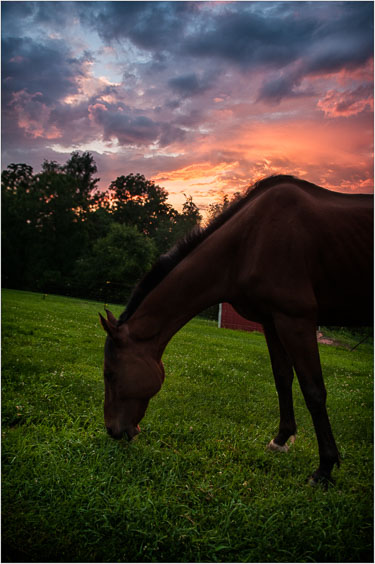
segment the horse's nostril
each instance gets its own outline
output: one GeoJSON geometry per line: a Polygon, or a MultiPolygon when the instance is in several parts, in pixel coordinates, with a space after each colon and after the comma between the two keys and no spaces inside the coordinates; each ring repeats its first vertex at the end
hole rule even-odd
{"type": "Polygon", "coordinates": [[[111,437],[113,436],[113,432],[111,428],[110,427],[106,427],[108,433],[111,437]]]}

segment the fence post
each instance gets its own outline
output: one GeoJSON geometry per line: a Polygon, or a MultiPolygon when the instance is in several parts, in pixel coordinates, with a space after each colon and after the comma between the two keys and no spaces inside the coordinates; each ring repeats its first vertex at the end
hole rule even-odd
{"type": "Polygon", "coordinates": [[[218,328],[221,328],[222,312],[222,303],[219,303],[218,320],[218,328]]]}

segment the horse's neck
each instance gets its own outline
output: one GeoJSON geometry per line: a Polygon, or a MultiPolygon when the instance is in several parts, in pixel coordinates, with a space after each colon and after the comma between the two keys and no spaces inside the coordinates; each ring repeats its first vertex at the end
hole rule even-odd
{"type": "Polygon", "coordinates": [[[201,311],[225,298],[226,291],[225,276],[223,276],[224,257],[225,253],[218,245],[210,245],[207,241],[188,256],[170,272],[164,280],[150,292],[130,319],[128,324],[131,336],[138,340],[147,341],[153,350],[155,355],[161,357],[165,347],[174,334],[187,322],[201,311]]]}

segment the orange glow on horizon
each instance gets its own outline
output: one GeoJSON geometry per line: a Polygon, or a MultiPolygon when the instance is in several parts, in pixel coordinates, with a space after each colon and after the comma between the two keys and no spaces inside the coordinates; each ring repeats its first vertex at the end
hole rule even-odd
{"type": "Polygon", "coordinates": [[[204,209],[211,203],[221,198],[223,193],[231,194],[242,190],[261,178],[274,174],[292,174],[310,181],[334,191],[371,193],[373,188],[372,148],[373,125],[369,118],[362,129],[352,127],[350,119],[316,121],[307,119],[291,121],[284,123],[254,123],[232,131],[230,136],[233,141],[224,143],[220,138],[206,138],[194,147],[194,153],[191,157],[192,164],[153,175],[152,180],[164,187],[170,194],[170,201],[181,205],[184,200],[182,193],[186,192],[192,195],[198,206],[204,209]],[[226,161],[219,158],[226,150],[230,152],[231,160],[226,161]]]}

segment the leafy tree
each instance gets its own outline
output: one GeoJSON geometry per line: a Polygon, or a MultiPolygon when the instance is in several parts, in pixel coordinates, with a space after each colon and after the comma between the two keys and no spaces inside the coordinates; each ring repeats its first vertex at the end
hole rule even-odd
{"type": "Polygon", "coordinates": [[[116,222],[131,225],[136,225],[140,231],[148,235],[153,236],[157,227],[159,221],[163,218],[167,218],[171,215],[173,208],[167,202],[168,194],[165,189],[160,187],[140,174],[130,174],[126,176],[121,176],[111,183],[109,188],[112,194],[113,215],[116,222]]]}
{"type": "Polygon", "coordinates": [[[202,218],[199,209],[193,201],[191,196],[185,196],[186,199],[182,207],[182,213],[176,213],[174,217],[174,225],[172,233],[172,239],[170,240],[170,244],[176,242],[195,227],[200,225],[202,218]]]}
{"type": "Polygon", "coordinates": [[[77,152],[72,154],[66,165],[62,166],[54,161],[44,161],[41,173],[34,176],[31,166],[21,164],[11,164],[2,176],[3,262],[4,281],[7,285],[47,291],[65,291],[71,276],[71,272],[78,257],[87,250],[89,236],[86,221],[92,207],[99,201],[94,192],[97,181],[93,176],[96,171],[96,166],[91,155],[85,152],[81,157],[77,152]]]}
{"type": "Polygon", "coordinates": [[[12,164],[2,173],[3,284],[11,287],[98,297],[97,292],[110,288],[112,297],[127,295],[138,277],[149,267],[156,256],[164,252],[180,237],[201,221],[201,216],[191,197],[187,197],[180,214],[167,202],[168,194],[165,189],[160,187],[140,174],[121,176],[111,183],[109,190],[102,192],[97,189],[96,165],[91,154],[74,152],[64,166],[52,161],[44,160],[40,174],[34,174],[32,167],[25,164],[12,164]],[[113,289],[117,284],[119,289],[118,295],[113,289]],[[109,280],[110,285],[102,285],[109,280]]]}
{"type": "Polygon", "coordinates": [[[22,286],[22,282],[26,279],[32,253],[34,225],[36,214],[37,203],[33,198],[34,179],[32,166],[24,164],[12,164],[2,173],[2,268],[3,284],[17,288],[22,286]]]}
{"type": "Polygon", "coordinates": [[[82,202],[80,196],[75,190],[70,178],[61,170],[56,172],[44,166],[43,171],[36,179],[36,184],[40,205],[37,228],[38,251],[35,255],[34,274],[36,278],[36,284],[39,289],[47,291],[63,291],[65,286],[70,283],[71,273],[76,260],[86,249],[88,245],[88,236],[85,222],[81,219],[82,202]]]}
{"type": "Polygon", "coordinates": [[[95,199],[95,190],[100,179],[94,177],[97,171],[97,167],[93,157],[90,152],[83,152],[81,155],[77,150],[71,154],[70,158],[62,168],[62,169],[67,176],[74,187],[77,201],[83,209],[87,210],[88,205],[92,204],[95,199]]]}
{"type": "Polygon", "coordinates": [[[94,243],[90,256],[80,258],[76,264],[75,275],[80,284],[84,284],[91,296],[102,297],[104,301],[113,300],[123,303],[128,298],[134,285],[151,266],[156,256],[156,249],[153,241],[134,226],[112,223],[106,236],[99,239],[94,243]]]}
{"type": "Polygon", "coordinates": [[[242,193],[236,191],[230,199],[227,194],[224,194],[221,201],[211,204],[208,207],[207,221],[209,222],[213,220],[217,216],[227,209],[233,202],[242,197],[242,193]]]}
{"type": "Polygon", "coordinates": [[[225,210],[230,205],[230,201],[227,195],[225,194],[224,194],[221,201],[215,203],[209,204],[207,212],[207,221],[211,221],[217,216],[225,210]]]}
{"type": "Polygon", "coordinates": [[[165,252],[175,241],[201,221],[201,216],[191,197],[186,197],[186,201],[183,206],[182,214],[180,214],[167,202],[168,194],[165,189],[158,186],[152,181],[148,180],[141,174],[130,174],[126,176],[121,176],[111,183],[110,188],[112,195],[113,215],[116,222],[131,225],[136,225],[141,232],[149,236],[154,240],[159,254],[165,252]]]}
{"type": "Polygon", "coordinates": [[[65,165],[60,165],[55,161],[44,161],[42,167],[42,174],[50,177],[53,175],[59,175],[65,178],[69,186],[70,196],[74,204],[76,213],[82,213],[87,212],[90,206],[96,203],[97,198],[101,196],[96,193],[97,185],[99,178],[94,178],[94,174],[98,171],[93,156],[88,151],[81,154],[77,151],[71,154],[69,159],[65,165]]]}

